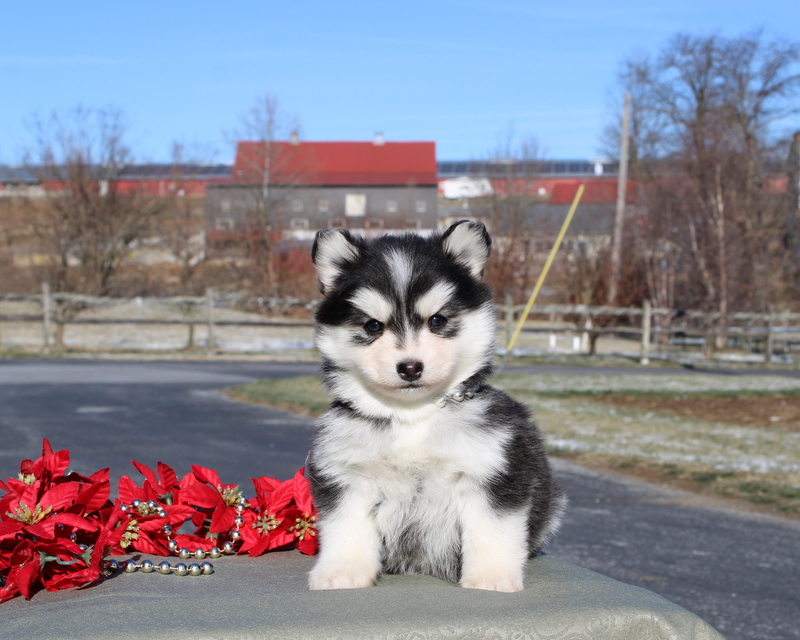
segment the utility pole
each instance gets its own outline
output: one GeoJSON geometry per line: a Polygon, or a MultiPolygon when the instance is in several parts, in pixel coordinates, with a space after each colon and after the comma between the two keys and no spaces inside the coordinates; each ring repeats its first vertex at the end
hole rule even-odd
{"type": "Polygon", "coordinates": [[[788,191],[786,227],[786,245],[793,255],[796,265],[800,268],[800,131],[794,134],[788,161],[788,191]]]}
{"type": "Polygon", "coordinates": [[[618,292],[621,268],[621,249],[627,182],[629,135],[630,109],[630,95],[625,93],[622,123],[620,158],[618,178],[618,188],[615,219],[612,241],[611,264],[611,271],[608,292],[608,304],[612,306],[617,304],[618,292]]]}

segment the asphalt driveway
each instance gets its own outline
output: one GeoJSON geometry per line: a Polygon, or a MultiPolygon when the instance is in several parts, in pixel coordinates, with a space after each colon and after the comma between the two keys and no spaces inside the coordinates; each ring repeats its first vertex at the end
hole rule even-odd
{"type": "MultiPolygon", "coordinates": [[[[56,447],[70,449],[73,469],[85,474],[110,465],[113,482],[123,474],[136,474],[129,462],[133,459],[152,467],[159,459],[184,474],[193,463],[216,469],[223,480],[250,488],[249,478],[262,475],[289,478],[304,462],[314,427],[309,420],[269,408],[232,402],[219,393],[219,389],[255,379],[314,373],[315,364],[208,362],[88,362],[90,361],[0,361],[0,478],[16,475],[20,459],[37,457],[44,436],[56,447]]],[[[691,495],[585,469],[562,460],[555,460],[556,471],[571,500],[561,535],[546,551],[561,558],[631,584],[645,587],[702,616],[730,640],[800,638],[797,622],[800,609],[800,526],[795,522],[697,504],[691,495]]]]}

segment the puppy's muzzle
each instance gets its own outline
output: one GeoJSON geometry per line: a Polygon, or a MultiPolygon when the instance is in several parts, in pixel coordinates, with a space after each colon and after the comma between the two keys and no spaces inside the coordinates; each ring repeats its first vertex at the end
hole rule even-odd
{"type": "Polygon", "coordinates": [[[417,380],[421,377],[423,369],[423,363],[418,361],[410,361],[406,362],[402,362],[397,364],[397,370],[400,377],[405,381],[413,381],[417,380]]]}

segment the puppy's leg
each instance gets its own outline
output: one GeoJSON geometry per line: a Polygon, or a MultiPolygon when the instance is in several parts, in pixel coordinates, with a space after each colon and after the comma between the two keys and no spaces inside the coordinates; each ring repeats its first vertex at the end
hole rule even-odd
{"type": "Polygon", "coordinates": [[[359,588],[374,586],[380,571],[380,540],[370,513],[375,500],[374,492],[363,485],[350,488],[340,499],[337,505],[329,512],[321,515],[319,520],[320,542],[320,553],[316,564],[309,575],[309,588],[313,590],[359,588]]]}
{"type": "Polygon", "coordinates": [[[508,592],[522,591],[524,566],[528,556],[527,523],[527,509],[521,509],[510,512],[498,512],[489,503],[484,495],[474,495],[463,500],[461,513],[462,535],[462,576],[460,582],[461,587],[508,592]]]}

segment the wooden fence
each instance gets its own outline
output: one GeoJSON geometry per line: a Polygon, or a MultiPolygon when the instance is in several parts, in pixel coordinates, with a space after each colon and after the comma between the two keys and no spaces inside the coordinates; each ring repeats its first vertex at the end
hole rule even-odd
{"type": "MultiPolygon", "coordinates": [[[[769,363],[777,349],[787,353],[800,345],[800,313],[781,312],[759,313],[740,312],[725,314],[657,308],[646,302],[641,308],[548,304],[533,306],[522,333],[547,333],[552,347],[557,334],[573,335],[577,351],[592,352],[599,336],[613,336],[637,341],[640,346],[640,361],[646,365],[654,349],[661,353],[700,348],[711,358],[715,349],[727,345],[747,351],[763,353],[764,362],[769,363]]],[[[181,325],[187,326],[187,347],[194,347],[194,328],[199,325],[206,327],[206,349],[215,350],[215,326],[312,327],[310,313],[317,301],[260,299],[241,294],[219,294],[208,288],[205,296],[187,296],[150,299],[187,311],[184,317],[115,318],[81,317],[80,310],[117,305],[131,300],[50,292],[49,286],[45,284],[41,295],[0,295],[0,301],[21,301],[37,303],[42,311],[25,314],[0,314],[0,322],[37,322],[42,326],[42,349],[46,352],[52,347],[63,347],[63,328],[68,325],[111,324],[181,325]],[[223,319],[215,310],[223,307],[256,310],[271,314],[245,319],[223,319]],[[300,307],[307,311],[305,319],[287,319],[282,316],[287,310],[300,307]]],[[[507,300],[497,309],[508,338],[524,309],[524,305],[513,305],[507,300]]]]}

